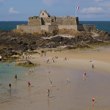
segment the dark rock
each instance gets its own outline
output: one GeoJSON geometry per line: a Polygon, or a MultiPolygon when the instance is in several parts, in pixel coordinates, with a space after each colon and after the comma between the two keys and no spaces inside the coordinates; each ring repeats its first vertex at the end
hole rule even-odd
{"type": "Polygon", "coordinates": [[[39,35],[39,36],[35,34],[19,33],[18,33],[11,31],[0,31],[0,53],[3,57],[7,57],[18,54],[20,51],[21,55],[22,53],[27,51],[30,50],[34,50],[40,47],[41,48],[56,48],[60,46],[67,46],[67,48],[80,48],[78,47],[82,48],[88,46],[89,48],[88,44],[91,44],[99,42],[110,41],[110,33],[103,31],[98,30],[94,30],[94,32],[99,34],[100,35],[96,37],[92,37],[92,34],[89,32],[81,32],[77,35],[72,38],[69,38],[65,36],[66,37],[60,36],[55,36],[52,38],[47,37],[48,35],[47,36],[46,34],[46,38],[50,38],[49,39],[45,39],[43,38],[44,36],[39,35]],[[83,45],[82,43],[83,41],[83,45]]]}

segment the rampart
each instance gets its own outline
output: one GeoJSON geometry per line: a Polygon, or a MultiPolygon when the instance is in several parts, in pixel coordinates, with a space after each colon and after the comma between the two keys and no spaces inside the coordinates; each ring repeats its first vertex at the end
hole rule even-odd
{"type": "Polygon", "coordinates": [[[39,33],[41,31],[41,27],[40,26],[36,26],[26,25],[18,25],[17,28],[17,30],[21,31],[20,32],[33,33],[39,33]]]}

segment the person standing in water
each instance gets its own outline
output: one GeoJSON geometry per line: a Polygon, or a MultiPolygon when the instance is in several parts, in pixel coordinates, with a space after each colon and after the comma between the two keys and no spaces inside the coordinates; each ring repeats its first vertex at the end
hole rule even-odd
{"type": "Polygon", "coordinates": [[[9,83],[9,87],[11,90],[11,83],[9,83]]]}
{"type": "Polygon", "coordinates": [[[11,97],[11,88],[12,86],[10,82],[9,85],[10,90],[9,91],[11,97]]]}
{"type": "Polygon", "coordinates": [[[16,73],[15,78],[17,81],[17,75],[16,73]]]}

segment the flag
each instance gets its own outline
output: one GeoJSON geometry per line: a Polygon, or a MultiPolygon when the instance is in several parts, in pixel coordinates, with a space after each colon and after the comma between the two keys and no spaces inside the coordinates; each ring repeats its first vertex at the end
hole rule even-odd
{"type": "Polygon", "coordinates": [[[78,4],[76,7],[75,5],[75,11],[74,9],[75,13],[74,15],[77,16],[78,11],[80,8],[78,4]]]}
{"type": "Polygon", "coordinates": [[[78,5],[76,8],[77,12],[80,8],[78,5]]]}

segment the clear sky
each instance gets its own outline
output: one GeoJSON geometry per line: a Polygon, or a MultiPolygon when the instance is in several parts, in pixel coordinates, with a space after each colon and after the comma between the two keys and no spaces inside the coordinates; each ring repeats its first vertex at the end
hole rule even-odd
{"type": "Polygon", "coordinates": [[[48,11],[51,15],[62,16],[74,16],[74,15],[79,17],[81,21],[84,20],[93,21],[97,20],[104,21],[110,21],[110,0],[0,0],[0,21],[23,21],[28,20],[28,17],[31,16],[35,16],[39,15],[40,10],[44,9],[48,11]],[[79,8],[79,10],[77,10],[77,5],[79,8]]]}

